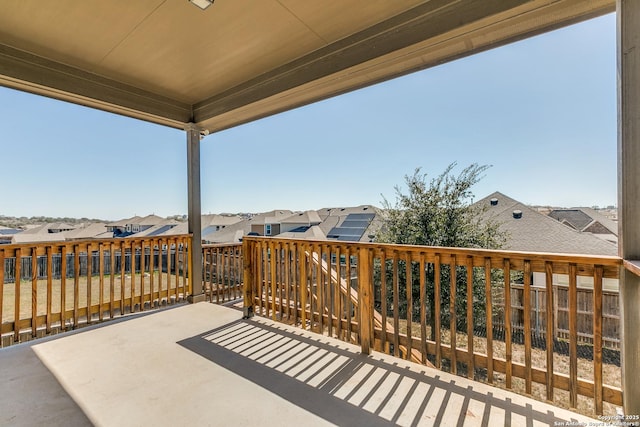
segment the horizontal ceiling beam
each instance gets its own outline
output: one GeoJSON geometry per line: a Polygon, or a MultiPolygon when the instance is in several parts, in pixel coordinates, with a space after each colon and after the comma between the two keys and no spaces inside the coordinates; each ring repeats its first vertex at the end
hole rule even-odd
{"type": "Polygon", "coordinates": [[[397,77],[578,22],[615,11],[615,2],[611,0],[566,0],[557,2],[533,0],[472,0],[462,1],[432,0],[351,36],[336,42],[242,84],[194,105],[194,121],[213,131],[220,130],[397,77]],[[438,41],[435,45],[458,45],[450,49],[440,49],[437,53],[421,55],[418,60],[411,56],[414,45],[416,51],[428,50],[430,38],[438,41]],[[521,19],[519,13],[539,12],[540,17],[519,28],[503,29],[512,25],[511,21],[521,19]],[[460,30],[481,21],[488,21],[487,27],[467,33],[460,30]],[[380,63],[370,66],[385,55],[389,58],[388,64],[380,63]],[[310,90],[312,86],[323,87],[328,80],[333,81],[321,91],[310,90]],[[407,64],[399,65],[393,53],[403,51],[399,61],[407,64]],[[500,33],[494,38],[485,34],[500,33]]]}
{"type": "Polygon", "coordinates": [[[113,80],[109,79],[0,44],[0,85],[96,108],[107,111],[177,128],[181,128],[192,119],[192,106],[113,80]]]}

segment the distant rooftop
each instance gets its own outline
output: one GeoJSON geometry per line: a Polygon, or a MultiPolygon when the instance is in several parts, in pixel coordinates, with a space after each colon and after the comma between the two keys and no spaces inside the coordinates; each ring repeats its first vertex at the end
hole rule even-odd
{"type": "Polygon", "coordinates": [[[508,238],[505,249],[509,250],[556,253],[566,253],[615,256],[617,252],[616,245],[598,238],[588,233],[583,233],[560,223],[556,220],[533,209],[499,192],[495,192],[473,204],[487,209],[483,214],[486,219],[498,221],[501,225],[501,229],[508,233],[508,238]]]}

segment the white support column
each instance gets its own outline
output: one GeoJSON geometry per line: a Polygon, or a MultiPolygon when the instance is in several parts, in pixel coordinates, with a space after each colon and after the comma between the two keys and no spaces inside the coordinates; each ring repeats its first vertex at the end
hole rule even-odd
{"type": "MultiPolygon", "coordinates": [[[[618,83],[618,198],[619,220],[619,255],[626,260],[640,260],[640,0],[617,0],[617,61],[618,83]]],[[[620,273],[620,293],[622,348],[622,382],[624,411],[626,415],[640,415],[640,277],[628,271],[623,266],[620,273]]]]}
{"type": "Polygon", "coordinates": [[[199,302],[205,300],[203,289],[202,271],[202,262],[203,258],[201,228],[201,198],[200,165],[200,129],[192,123],[185,127],[187,134],[187,164],[188,186],[188,231],[193,236],[191,246],[189,252],[191,269],[190,276],[192,283],[192,294],[189,298],[189,302],[199,302]]]}

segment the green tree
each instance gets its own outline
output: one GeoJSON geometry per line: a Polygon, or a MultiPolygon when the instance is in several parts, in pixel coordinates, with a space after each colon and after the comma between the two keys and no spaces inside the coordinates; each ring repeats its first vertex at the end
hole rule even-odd
{"type": "MultiPolygon", "coordinates": [[[[473,195],[471,188],[482,179],[484,173],[490,166],[473,164],[465,168],[457,175],[453,173],[456,163],[452,163],[438,176],[429,180],[418,167],[413,174],[405,176],[406,192],[399,186],[395,186],[396,200],[393,204],[383,197],[383,224],[377,236],[377,241],[387,243],[450,247],[500,249],[506,241],[506,233],[500,230],[500,224],[482,216],[485,208],[472,204],[473,195]]],[[[465,307],[466,303],[466,268],[459,265],[456,269],[456,309],[458,322],[457,329],[466,329],[465,307]]],[[[473,292],[474,298],[474,317],[476,326],[484,326],[485,300],[484,281],[483,274],[474,274],[473,292]]],[[[443,326],[448,328],[449,314],[449,294],[450,266],[444,265],[441,269],[441,309],[443,326]]],[[[427,313],[433,337],[435,321],[434,316],[434,287],[435,265],[431,263],[426,265],[427,288],[427,313]]],[[[420,308],[420,290],[418,265],[411,265],[413,278],[411,286],[414,305],[411,309],[413,317],[419,318],[420,308]]],[[[400,288],[399,300],[405,302],[398,308],[401,316],[406,316],[406,286],[400,288]]],[[[406,283],[404,261],[402,267],[398,269],[401,282],[406,283]]],[[[389,284],[392,280],[388,277],[383,280],[388,290],[387,295],[392,295],[389,284]]],[[[382,280],[379,279],[377,285],[382,287],[382,280]]]]}

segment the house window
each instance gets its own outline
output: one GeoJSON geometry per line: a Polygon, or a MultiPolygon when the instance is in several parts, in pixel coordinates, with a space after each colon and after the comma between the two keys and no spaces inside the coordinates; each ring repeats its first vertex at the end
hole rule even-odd
{"type": "Polygon", "coordinates": [[[265,234],[266,236],[270,236],[272,231],[271,226],[271,224],[265,224],[265,234]]]}

